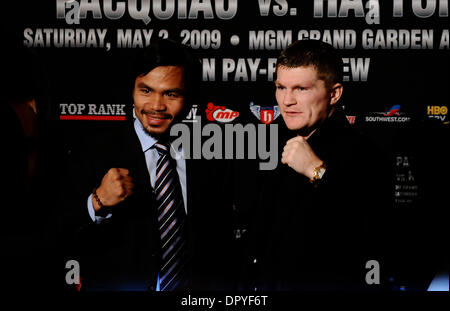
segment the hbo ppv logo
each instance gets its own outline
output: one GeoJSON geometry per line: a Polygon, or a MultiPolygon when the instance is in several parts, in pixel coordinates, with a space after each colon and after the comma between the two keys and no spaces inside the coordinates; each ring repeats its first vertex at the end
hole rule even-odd
{"type": "Polygon", "coordinates": [[[430,116],[443,116],[447,115],[448,111],[448,110],[447,106],[427,106],[427,114],[430,116]]]}
{"type": "Polygon", "coordinates": [[[448,115],[448,107],[446,106],[427,106],[427,112],[428,118],[432,119],[436,119],[439,120],[445,124],[448,124],[447,113],[448,115]]]}
{"type": "Polygon", "coordinates": [[[445,106],[427,106],[427,114],[430,115],[447,115],[448,112],[448,108],[445,106]]]}

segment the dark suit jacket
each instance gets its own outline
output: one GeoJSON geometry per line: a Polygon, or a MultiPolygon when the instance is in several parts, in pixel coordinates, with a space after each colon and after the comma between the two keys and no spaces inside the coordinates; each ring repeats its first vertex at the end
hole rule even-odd
{"type": "MultiPolygon", "coordinates": [[[[279,163],[278,168],[265,176],[258,207],[260,216],[253,229],[253,239],[254,253],[259,265],[260,286],[267,289],[278,290],[348,290],[368,288],[365,281],[365,274],[370,270],[365,268],[367,260],[374,259],[379,261],[382,268],[386,268],[380,248],[384,228],[382,222],[384,211],[388,207],[391,190],[389,183],[389,171],[385,159],[367,139],[351,127],[341,111],[336,111],[308,140],[313,150],[328,166],[326,173],[316,186],[312,185],[309,180],[286,165],[279,163]]],[[[285,129],[280,136],[280,155],[287,140],[296,134],[285,129]]]]}
{"type": "MultiPolygon", "coordinates": [[[[143,151],[132,124],[131,123],[94,138],[81,150],[72,154],[71,168],[68,179],[69,183],[62,198],[64,207],[62,226],[64,237],[70,246],[66,251],[67,256],[79,258],[83,288],[94,289],[119,290],[123,289],[136,290],[154,289],[159,269],[160,245],[154,196],[152,189],[143,151]],[[104,175],[112,167],[128,168],[134,183],[134,194],[117,206],[110,208],[112,217],[99,224],[94,224],[88,215],[87,200],[94,187],[98,187],[104,175]]],[[[219,161],[187,160],[186,166],[188,207],[189,249],[193,258],[191,269],[191,281],[190,288],[211,290],[228,288],[229,284],[226,277],[229,266],[227,258],[231,255],[230,248],[232,242],[231,205],[227,199],[225,192],[227,188],[226,164],[219,161]]]]}

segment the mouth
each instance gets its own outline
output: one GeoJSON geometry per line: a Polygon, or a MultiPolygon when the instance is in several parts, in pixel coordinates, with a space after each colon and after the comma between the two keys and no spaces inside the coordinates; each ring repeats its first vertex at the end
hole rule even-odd
{"type": "Polygon", "coordinates": [[[153,126],[157,126],[161,125],[167,121],[172,119],[172,116],[167,114],[153,113],[149,112],[141,111],[141,114],[145,117],[148,124],[153,126]]]}
{"type": "Polygon", "coordinates": [[[288,116],[297,116],[301,114],[302,114],[302,112],[294,111],[285,111],[285,115],[288,116]]]}

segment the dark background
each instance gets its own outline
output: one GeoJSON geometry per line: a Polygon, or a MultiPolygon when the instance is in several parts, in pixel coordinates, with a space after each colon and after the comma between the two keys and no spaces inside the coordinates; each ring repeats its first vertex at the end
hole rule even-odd
{"type": "MultiPolygon", "coordinates": [[[[122,125],[121,121],[60,121],[59,103],[130,104],[130,96],[125,86],[129,66],[133,59],[134,49],[116,49],[114,35],[117,28],[137,28],[168,29],[171,39],[180,40],[179,32],[183,29],[219,29],[222,37],[220,49],[196,49],[199,58],[215,58],[217,65],[216,81],[204,81],[197,103],[203,108],[209,101],[240,112],[237,123],[260,123],[250,112],[248,106],[251,101],[258,105],[267,106],[276,105],[273,83],[258,75],[257,81],[221,82],[221,59],[226,58],[261,58],[261,64],[265,64],[267,58],[277,57],[281,50],[263,50],[253,51],[248,49],[248,30],[292,30],[294,36],[301,29],[354,29],[357,33],[358,43],[355,49],[341,50],[342,57],[367,57],[371,58],[368,81],[346,81],[343,102],[348,115],[356,116],[355,127],[371,136],[386,152],[392,161],[392,179],[395,184],[406,184],[396,180],[401,173],[413,174],[414,178],[409,184],[417,187],[417,192],[404,203],[398,201],[392,188],[392,206],[389,221],[394,229],[392,234],[401,268],[394,287],[424,290],[434,274],[448,264],[445,211],[448,207],[448,115],[446,124],[428,118],[427,106],[448,106],[449,66],[448,48],[444,50],[437,49],[442,29],[448,29],[448,17],[439,17],[437,12],[430,18],[419,18],[413,14],[410,5],[405,1],[403,18],[392,18],[392,1],[381,1],[381,24],[368,26],[363,18],[355,18],[352,12],[348,18],[313,18],[312,1],[289,1],[290,6],[297,7],[297,16],[260,16],[257,1],[244,1],[240,0],[236,17],[230,20],[211,19],[179,20],[175,16],[165,22],[154,17],[148,25],[127,15],[115,21],[105,18],[95,21],[90,15],[78,25],[67,25],[64,20],[56,19],[56,1],[6,2],[1,6],[2,94],[2,107],[6,115],[2,131],[7,143],[5,147],[9,160],[4,163],[13,177],[20,153],[14,143],[23,138],[13,132],[17,122],[6,104],[12,98],[35,97],[38,104],[41,135],[41,173],[33,193],[29,193],[13,182],[5,190],[2,223],[4,223],[2,235],[7,237],[14,247],[8,252],[16,267],[26,267],[33,260],[44,266],[44,271],[53,271],[54,266],[63,267],[64,263],[53,255],[63,241],[57,240],[57,194],[64,185],[63,177],[68,155],[94,132],[122,125]],[[23,29],[28,28],[108,28],[107,40],[113,45],[110,51],[99,48],[35,48],[27,49],[23,47],[23,29]],[[434,50],[363,50],[360,38],[363,29],[435,29],[434,50]],[[395,105],[401,105],[401,113],[412,118],[409,123],[365,123],[364,117],[379,112],[385,112],[395,105]],[[406,167],[396,165],[398,157],[407,157],[410,165],[406,167]],[[235,34],[239,35],[241,43],[237,46],[230,45],[230,37],[235,34]],[[44,232],[37,239],[35,231],[44,232]]],[[[245,160],[237,164],[235,174],[235,189],[229,194],[234,196],[236,204],[236,230],[245,230],[248,223],[257,211],[251,208],[251,196],[257,191],[256,180],[259,175],[245,160]]],[[[21,288],[30,271],[18,268],[22,277],[12,277],[21,288]]],[[[57,272],[54,277],[57,284],[62,283],[61,277],[57,272]]],[[[200,111],[205,122],[204,108],[200,111]]],[[[237,248],[241,245],[237,236],[237,248]]],[[[280,117],[274,123],[282,122],[280,117]]]]}

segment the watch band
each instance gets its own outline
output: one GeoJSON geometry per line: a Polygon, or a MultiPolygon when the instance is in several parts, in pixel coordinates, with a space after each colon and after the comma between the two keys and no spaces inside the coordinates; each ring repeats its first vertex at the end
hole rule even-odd
{"type": "Polygon", "coordinates": [[[315,168],[314,168],[313,172],[313,176],[310,180],[311,183],[315,183],[316,182],[322,178],[325,172],[327,167],[326,163],[322,162],[320,165],[315,168]]]}

